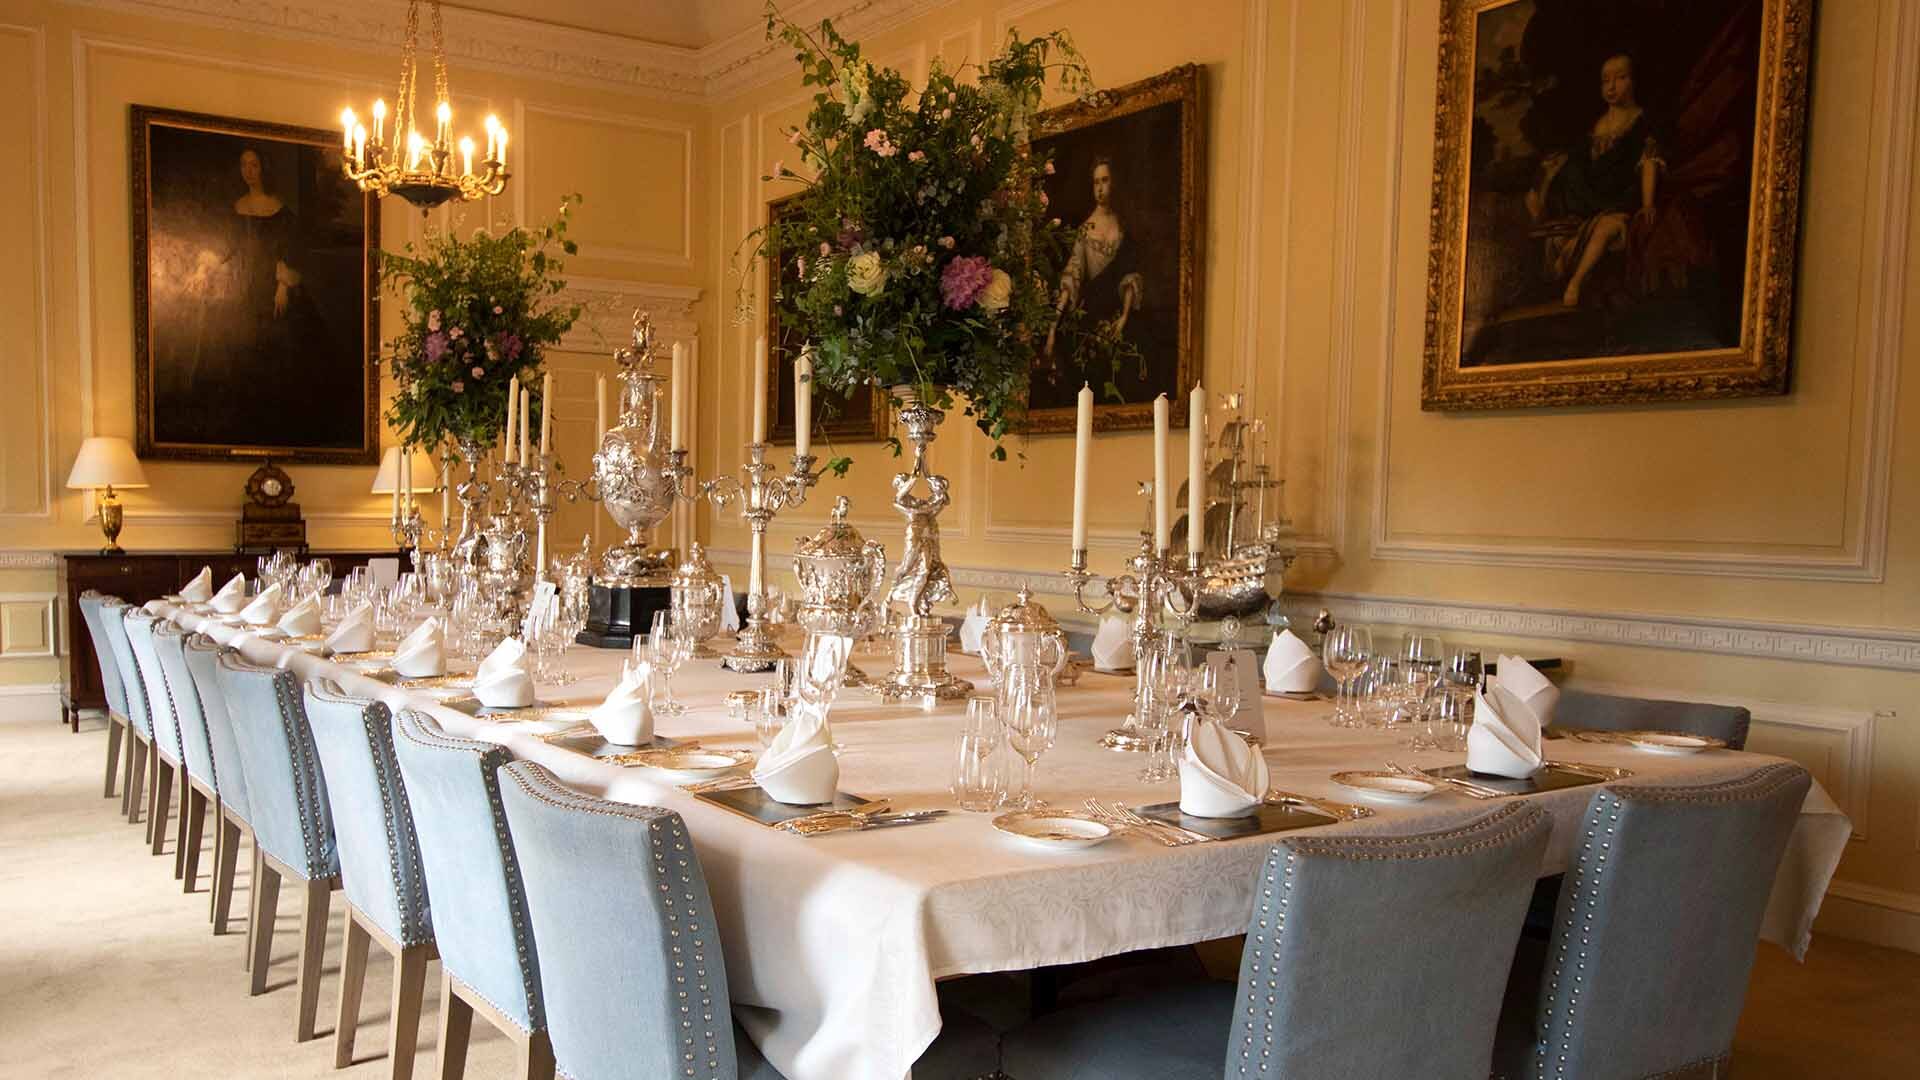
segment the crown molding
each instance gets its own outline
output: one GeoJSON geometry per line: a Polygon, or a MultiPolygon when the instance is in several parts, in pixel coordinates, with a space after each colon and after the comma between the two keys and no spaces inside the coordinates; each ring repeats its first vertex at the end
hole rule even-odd
{"type": "MultiPolygon", "coordinates": [[[[501,72],[698,104],[715,102],[780,78],[790,71],[784,47],[766,40],[759,25],[699,48],[666,45],[621,35],[451,7],[444,11],[446,53],[451,60],[501,72]]],[[[67,0],[79,6],[150,16],[390,55],[397,52],[404,38],[405,8],[398,0],[67,0]]],[[[804,23],[830,17],[848,37],[869,36],[889,30],[953,0],[809,0],[792,6],[789,16],[804,23]]]]}
{"type": "Polygon", "coordinates": [[[693,309],[703,293],[699,287],[664,283],[570,276],[560,299],[583,306],[581,316],[563,337],[559,348],[575,352],[606,353],[629,343],[633,310],[645,310],[668,341],[696,341],[700,327],[693,309]]]}

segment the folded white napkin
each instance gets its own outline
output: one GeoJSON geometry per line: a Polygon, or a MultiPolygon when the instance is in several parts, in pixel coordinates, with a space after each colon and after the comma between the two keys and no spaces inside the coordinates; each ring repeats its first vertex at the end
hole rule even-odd
{"type": "Polygon", "coordinates": [[[1520,711],[1530,716],[1537,731],[1550,725],[1560,696],[1559,689],[1521,657],[1502,654],[1496,660],[1497,674],[1489,683],[1494,689],[1496,706],[1512,720],[1520,711]]]}
{"type": "Polygon", "coordinates": [[[642,661],[624,663],[620,681],[601,704],[589,714],[594,727],[607,742],[625,746],[637,746],[651,742],[653,735],[653,715],[651,705],[653,674],[651,663],[642,661]]]}
{"type": "Polygon", "coordinates": [[[258,594],[240,613],[242,621],[254,626],[264,626],[275,622],[281,613],[282,591],[279,584],[269,586],[258,594]]]}
{"type": "Polygon", "coordinates": [[[1269,780],[1269,768],[1263,757],[1246,740],[1216,721],[1204,720],[1194,725],[1180,764],[1180,810],[1187,815],[1213,818],[1242,817],[1255,813],[1264,799],[1269,780]]]}
{"type": "Polygon", "coordinates": [[[1116,615],[1110,615],[1101,619],[1090,649],[1095,669],[1103,671],[1118,671],[1132,668],[1136,662],[1132,629],[1128,621],[1116,615]]]}
{"type": "Polygon", "coordinates": [[[983,596],[969,607],[959,629],[959,642],[962,652],[972,655],[979,655],[982,649],[982,638],[990,618],[987,599],[983,596]]]}
{"type": "Polygon", "coordinates": [[[729,575],[721,575],[723,591],[720,630],[727,633],[737,632],[741,627],[740,615],[735,603],[735,596],[729,575]]]}
{"type": "Polygon", "coordinates": [[[205,603],[213,598],[212,575],[210,566],[203,566],[200,572],[180,589],[179,594],[184,603],[205,603]]]}
{"type": "Polygon", "coordinates": [[[518,638],[507,638],[481,662],[476,672],[474,690],[475,697],[485,706],[499,708],[518,708],[534,704],[534,690],[532,680],[526,666],[526,648],[518,638]]]}
{"type": "Polygon", "coordinates": [[[412,678],[441,676],[447,673],[444,631],[437,618],[429,617],[402,640],[396,647],[392,667],[400,676],[412,678]]]}
{"type": "Polygon", "coordinates": [[[343,653],[363,652],[373,649],[376,639],[376,630],[373,610],[370,604],[362,603],[347,612],[326,640],[326,645],[330,652],[343,653]]]}
{"type": "Polygon", "coordinates": [[[1322,670],[1320,661],[1309,646],[1289,629],[1282,629],[1273,638],[1266,655],[1263,670],[1267,690],[1276,693],[1296,693],[1313,691],[1318,684],[1322,670]]]}
{"type": "Polygon", "coordinates": [[[1542,765],[1540,726],[1526,709],[1515,707],[1511,696],[1496,686],[1489,694],[1475,691],[1474,718],[1467,736],[1467,766],[1472,772],[1522,779],[1532,776],[1542,765]]]}
{"type": "Polygon", "coordinates": [[[770,797],[781,803],[808,805],[828,803],[835,798],[839,777],[838,765],[827,734],[824,709],[801,705],[761,755],[752,777],[770,797]]]}
{"type": "Polygon", "coordinates": [[[319,633],[322,627],[321,607],[312,596],[308,596],[297,603],[282,614],[277,624],[278,628],[290,636],[305,636],[319,633]]]}
{"type": "Polygon", "coordinates": [[[230,614],[238,612],[247,605],[246,594],[247,585],[244,575],[237,573],[212,596],[210,601],[215,611],[230,614]]]}

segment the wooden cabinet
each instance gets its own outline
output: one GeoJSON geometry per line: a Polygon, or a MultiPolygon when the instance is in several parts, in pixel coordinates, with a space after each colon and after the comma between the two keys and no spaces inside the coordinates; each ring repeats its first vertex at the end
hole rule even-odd
{"type": "MultiPolygon", "coordinates": [[[[203,566],[211,568],[216,588],[238,572],[252,576],[258,570],[258,556],[220,552],[129,553],[115,556],[92,553],[62,553],[57,571],[60,608],[65,622],[68,647],[62,659],[62,700],[64,717],[76,728],[80,709],[105,709],[106,703],[92,638],[78,607],[78,596],[89,589],[139,605],[173,592],[199,572],[203,566]]],[[[308,557],[326,557],[331,561],[336,581],[374,557],[396,557],[396,551],[348,552],[312,551],[308,557]]]]}

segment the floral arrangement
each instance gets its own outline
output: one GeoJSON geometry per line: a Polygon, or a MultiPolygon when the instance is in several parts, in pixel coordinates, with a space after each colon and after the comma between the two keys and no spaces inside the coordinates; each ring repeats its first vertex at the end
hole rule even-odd
{"type": "Polygon", "coordinates": [[[574,255],[577,245],[566,237],[569,210],[579,196],[564,198],[555,219],[534,231],[517,227],[495,235],[481,228],[464,241],[451,231],[432,236],[418,253],[410,242],[401,253],[382,252],[380,262],[381,283],[405,299],[401,331],[387,346],[398,389],[385,417],[407,445],[433,447],[450,438],[491,447],[504,428],[512,377],[527,385],[539,378],[544,348],[557,344],[581,313],[581,307],[553,302],[565,286],[560,253],[574,255]]]}
{"type": "Polygon", "coordinates": [[[1050,82],[1075,95],[1091,92],[1091,74],[1065,32],[1024,39],[1015,30],[970,83],[934,59],[926,83],[917,91],[899,71],[873,65],[826,20],[812,32],[787,20],[769,3],[768,35],[794,47],[804,85],[818,87],[805,123],[787,132],[800,168],[777,163],[768,179],[791,181],[806,188],[795,213],[749,236],[750,256],[792,258],[799,283],[772,297],[784,324],[800,328],[812,352],[813,378],[842,394],[864,385],[912,386],[928,404],[949,409],[956,393],[1004,460],[1000,439],[1018,425],[1032,366],[1050,331],[1064,330],[1070,353],[1081,363],[1121,348],[1112,337],[1064,329],[1052,292],[1073,233],[1049,212],[1042,181],[1053,165],[1028,145],[1030,123],[1050,82]]]}

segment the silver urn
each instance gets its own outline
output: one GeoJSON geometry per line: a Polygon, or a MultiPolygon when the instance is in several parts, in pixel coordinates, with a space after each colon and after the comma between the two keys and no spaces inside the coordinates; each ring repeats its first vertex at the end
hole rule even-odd
{"type": "Polygon", "coordinates": [[[632,346],[616,352],[621,388],[618,423],[606,432],[593,459],[593,476],[598,498],[616,524],[627,530],[627,539],[606,550],[597,582],[612,587],[668,587],[673,570],[671,552],[650,550],[644,535],[669,517],[674,505],[674,487],[666,472],[671,462],[659,403],[666,378],[652,372],[652,330],[643,319],[635,327],[632,346]]]}
{"type": "Polygon", "coordinates": [[[724,580],[707,559],[702,544],[696,541],[691,544],[690,555],[674,574],[671,585],[670,598],[672,614],[676,626],[690,630],[695,642],[692,657],[707,658],[717,655],[706,643],[719,633],[725,606],[733,601],[724,580]]]}
{"type": "Polygon", "coordinates": [[[883,601],[888,569],[883,544],[867,540],[845,520],[850,505],[845,495],[837,498],[828,524],[814,534],[797,540],[793,566],[799,589],[796,621],[806,631],[860,637],[877,621],[879,606],[883,601]]]}

